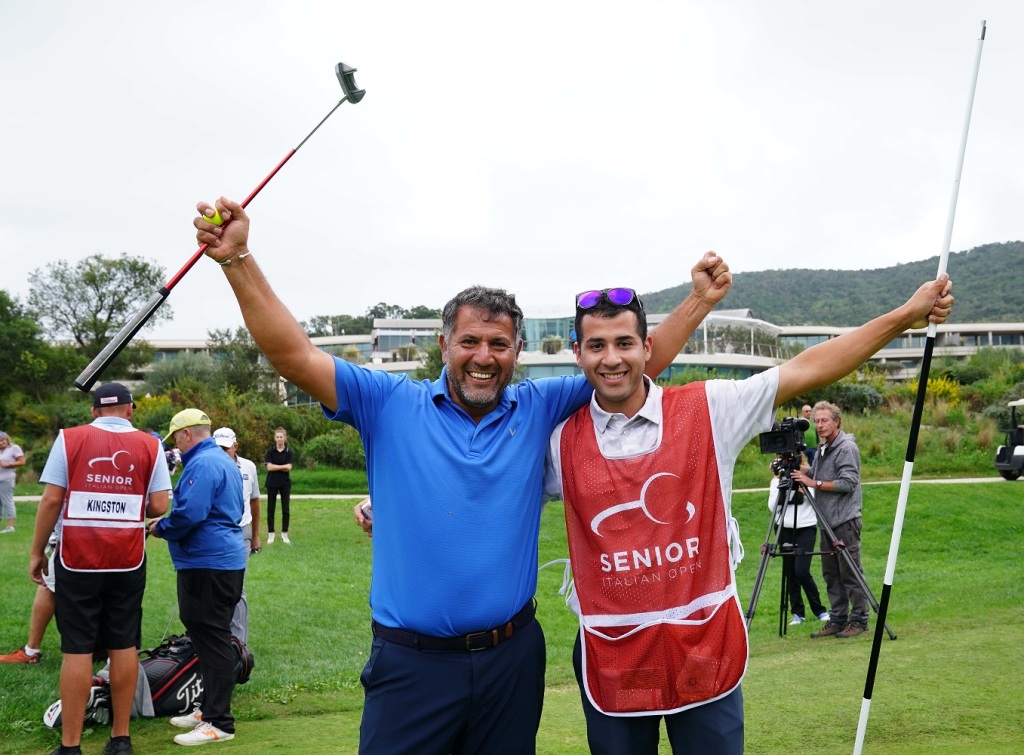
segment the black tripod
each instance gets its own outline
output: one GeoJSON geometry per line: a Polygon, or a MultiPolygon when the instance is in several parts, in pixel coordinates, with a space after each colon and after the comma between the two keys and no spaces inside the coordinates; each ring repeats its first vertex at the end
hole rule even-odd
{"type": "MultiPolygon", "coordinates": [[[[790,478],[791,470],[785,466],[780,473],[776,504],[770,518],[765,540],[761,548],[762,556],[750,601],[745,615],[747,627],[751,625],[770,559],[780,555],[837,555],[845,560],[846,564],[867,596],[872,609],[878,614],[879,604],[847,550],[844,542],[836,537],[831,527],[822,515],[806,486],[795,482],[790,478]],[[825,533],[833,549],[828,551],[802,551],[787,543],[779,544],[778,537],[782,530],[787,506],[795,506],[790,503],[790,491],[795,489],[803,493],[804,502],[812,507],[817,518],[819,526],[825,533]],[[776,528],[777,521],[780,526],[776,528]]],[[[780,608],[779,636],[784,637],[788,607],[787,592],[788,588],[787,577],[784,570],[782,582],[782,594],[780,608]]],[[[895,640],[896,636],[886,622],[884,626],[891,640],[895,640]]]]}

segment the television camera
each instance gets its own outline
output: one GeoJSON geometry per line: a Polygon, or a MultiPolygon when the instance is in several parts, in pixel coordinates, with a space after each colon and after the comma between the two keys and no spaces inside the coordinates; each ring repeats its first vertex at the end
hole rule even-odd
{"type": "Polygon", "coordinates": [[[771,470],[777,475],[784,473],[787,478],[791,472],[800,470],[804,451],[806,447],[804,432],[810,427],[809,422],[804,418],[789,417],[774,422],[772,430],[759,434],[760,452],[764,454],[772,454],[778,457],[771,462],[771,470]]]}

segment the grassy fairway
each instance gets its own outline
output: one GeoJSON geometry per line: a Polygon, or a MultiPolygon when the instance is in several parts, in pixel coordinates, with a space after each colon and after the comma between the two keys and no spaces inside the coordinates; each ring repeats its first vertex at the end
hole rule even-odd
{"type": "MultiPolygon", "coordinates": [[[[899,640],[884,640],[865,750],[870,753],[1019,753],[1024,729],[1024,687],[1019,670],[1024,662],[1024,484],[1002,483],[913,485],[888,620],[899,640]]],[[[362,695],[358,679],[369,645],[367,597],[372,543],[353,525],[348,501],[300,500],[292,504],[292,547],[277,542],[253,558],[247,583],[256,666],[251,682],[235,691],[238,738],[216,749],[264,753],[355,752],[362,695]]],[[[751,661],[744,683],[747,753],[852,752],[872,635],[848,641],[808,639],[811,624],[778,638],[780,563],[771,563],[751,632],[751,661]]],[[[549,643],[548,688],[538,750],[542,753],[585,753],[583,716],[569,658],[576,625],[557,594],[562,571],[548,568],[540,575],[539,614],[549,643]]],[[[40,723],[43,710],[58,696],[59,643],[52,626],[44,642],[44,662],[32,667],[0,666],[0,753],[40,753],[55,748],[59,738],[40,723]]],[[[24,576],[34,504],[19,504],[19,530],[0,538],[0,651],[7,652],[24,642],[34,585],[24,576]]],[[[864,559],[870,585],[879,596],[897,493],[896,484],[865,487],[864,559]]],[[[143,635],[146,645],[156,644],[173,614],[170,632],[181,632],[175,611],[174,579],[164,542],[151,541],[143,635]]],[[[746,605],[760,558],[759,547],[769,521],[765,493],[736,494],[734,507],[748,555],[739,571],[741,600],[746,605]]],[[[133,722],[136,752],[181,752],[165,719],[133,722]]],[[[561,505],[544,512],[540,561],[565,556],[561,505]]],[[[84,752],[99,753],[109,733],[106,728],[87,729],[84,752]]]]}

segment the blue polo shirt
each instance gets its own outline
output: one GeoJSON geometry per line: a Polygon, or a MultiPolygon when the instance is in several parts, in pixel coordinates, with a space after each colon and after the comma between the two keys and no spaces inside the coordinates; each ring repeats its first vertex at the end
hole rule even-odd
{"type": "Polygon", "coordinates": [[[382,624],[433,636],[455,636],[498,626],[510,619],[536,593],[537,553],[545,453],[552,429],[591,399],[592,389],[583,376],[528,380],[505,388],[497,407],[477,423],[449,397],[446,369],[438,381],[415,381],[383,372],[367,370],[335,358],[338,411],[327,417],[353,425],[360,433],[366,454],[369,488],[373,503],[373,571],[370,599],[373,618],[382,624]]]}
{"type": "Polygon", "coordinates": [[[243,482],[238,466],[211,438],[205,438],[182,454],[184,466],[174,491],[171,512],[156,524],[156,535],[166,540],[175,570],[190,569],[239,570],[246,567],[246,555],[240,522],[243,511],[243,482]]]}

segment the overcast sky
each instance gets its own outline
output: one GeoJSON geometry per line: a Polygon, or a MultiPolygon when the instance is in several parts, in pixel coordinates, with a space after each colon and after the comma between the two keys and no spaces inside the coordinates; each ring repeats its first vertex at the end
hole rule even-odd
{"type": "MultiPolygon", "coordinates": [[[[1023,237],[1024,199],[1024,1],[872,0],[856,3],[724,1],[365,2],[291,0],[151,3],[0,0],[0,286],[25,300],[28,273],[55,260],[126,253],[154,260],[171,276],[194,253],[194,204],[223,194],[242,200],[342,97],[333,69],[339,60],[358,68],[357,83],[368,92],[360,105],[344,104],[251,204],[251,249],[279,294],[299,320],[319,314],[360,314],[377,302],[438,307],[460,288],[477,283],[514,290],[528,315],[571,314],[572,296],[583,288],[625,285],[651,292],[686,282],[689,268],[705,249],[716,249],[738,272],[799,267],[863,270],[932,257],[941,250],[981,19],[988,27],[951,247],[954,251],[1023,237]]],[[[155,338],[202,338],[210,328],[240,326],[240,315],[220,268],[203,259],[170,294],[175,319],[146,334],[155,338]]]]}

